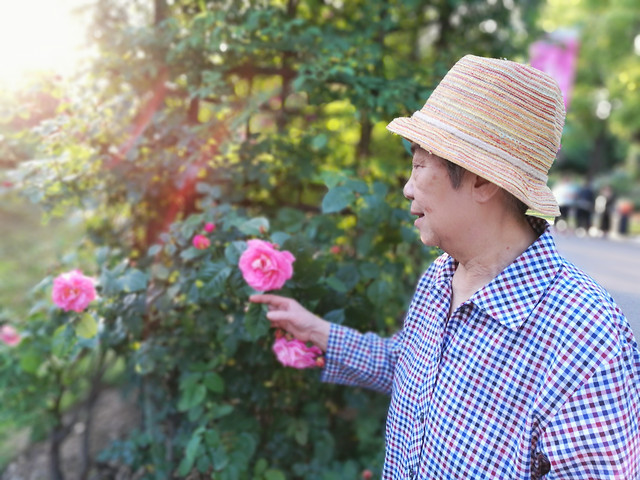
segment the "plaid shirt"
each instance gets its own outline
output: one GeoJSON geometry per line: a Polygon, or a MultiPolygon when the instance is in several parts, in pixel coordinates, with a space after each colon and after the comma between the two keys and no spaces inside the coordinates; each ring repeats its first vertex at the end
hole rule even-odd
{"type": "MultiPolygon", "coordinates": [[[[332,324],[322,381],[360,386],[392,394],[386,428],[386,452],[383,479],[627,479],[640,479],[640,352],[628,323],[609,295],[589,277],[559,256],[548,228],[521,256],[447,318],[452,292],[452,278],[457,263],[447,253],[438,258],[421,278],[406,317],[403,330],[386,340],[372,333],[362,334],[347,327],[332,324]]],[[[539,230],[545,229],[541,220],[530,220],[539,230]]]]}

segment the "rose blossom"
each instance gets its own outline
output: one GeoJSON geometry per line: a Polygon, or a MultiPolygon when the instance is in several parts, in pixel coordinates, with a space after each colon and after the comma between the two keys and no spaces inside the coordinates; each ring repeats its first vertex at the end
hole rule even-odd
{"type": "Polygon", "coordinates": [[[292,277],[293,273],[292,263],[295,261],[295,257],[288,251],[279,251],[270,243],[262,240],[254,239],[248,241],[248,247],[240,257],[238,265],[246,282],[253,288],[258,291],[267,291],[280,289],[288,279],[292,277]]]}
{"type": "Polygon", "coordinates": [[[192,242],[194,247],[198,249],[205,249],[209,247],[210,245],[210,240],[204,235],[199,234],[199,235],[194,236],[193,240],[192,242]]]}
{"type": "Polygon", "coordinates": [[[209,222],[205,224],[204,227],[205,232],[210,233],[211,233],[216,230],[216,225],[213,223],[209,222]]]}
{"type": "Polygon", "coordinates": [[[78,270],[74,270],[62,274],[55,278],[53,283],[52,298],[53,302],[59,307],[66,311],[72,310],[77,312],[81,312],[86,308],[88,304],[96,298],[95,281],[91,278],[84,275],[78,270]]]}
{"type": "Polygon", "coordinates": [[[318,366],[315,360],[322,355],[322,350],[316,346],[309,347],[303,342],[297,339],[287,340],[285,336],[276,339],[273,345],[273,350],[279,362],[286,366],[299,369],[312,368],[318,366]]]}
{"type": "Polygon", "coordinates": [[[4,325],[0,327],[0,340],[6,344],[10,346],[14,346],[20,343],[21,337],[19,333],[12,326],[8,325],[4,325]]]}

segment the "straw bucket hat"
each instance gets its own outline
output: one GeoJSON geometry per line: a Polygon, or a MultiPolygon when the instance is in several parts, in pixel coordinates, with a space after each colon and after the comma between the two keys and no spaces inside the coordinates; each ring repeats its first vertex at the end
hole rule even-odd
{"type": "Polygon", "coordinates": [[[445,76],[433,92],[422,109],[409,117],[396,118],[388,124],[387,129],[419,145],[426,150],[452,162],[498,185],[522,201],[533,210],[545,215],[556,216],[560,214],[556,200],[547,184],[547,175],[559,149],[565,114],[563,99],[559,86],[552,77],[527,65],[509,61],[467,55],[458,61],[445,76]]]}

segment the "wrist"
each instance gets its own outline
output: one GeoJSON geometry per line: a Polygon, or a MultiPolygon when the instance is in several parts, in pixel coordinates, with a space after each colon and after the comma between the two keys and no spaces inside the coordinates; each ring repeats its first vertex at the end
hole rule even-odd
{"type": "Polygon", "coordinates": [[[331,325],[331,323],[323,319],[318,317],[318,321],[315,328],[313,330],[310,335],[310,340],[313,344],[317,346],[324,352],[326,352],[328,346],[328,342],[331,325]]]}

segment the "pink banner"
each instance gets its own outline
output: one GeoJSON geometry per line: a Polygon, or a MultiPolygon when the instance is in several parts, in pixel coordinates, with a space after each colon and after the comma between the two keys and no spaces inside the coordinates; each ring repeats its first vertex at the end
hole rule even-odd
{"type": "Polygon", "coordinates": [[[579,46],[579,42],[576,33],[569,31],[559,31],[551,34],[546,38],[533,43],[529,50],[531,66],[547,73],[553,77],[558,83],[562,92],[565,106],[565,109],[568,109],[571,97],[575,75],[579,46]]]}

